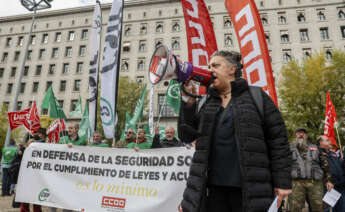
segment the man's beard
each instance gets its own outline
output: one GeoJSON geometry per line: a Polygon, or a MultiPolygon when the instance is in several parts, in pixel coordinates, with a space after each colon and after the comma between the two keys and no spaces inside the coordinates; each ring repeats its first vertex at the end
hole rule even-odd
{"type": "Polygon", "coordinates": [[[296,138],[297,147],[299,148],[303,148],[302,149],[307,146],[307,137],[302,137],[304,138],[296,138]]]}

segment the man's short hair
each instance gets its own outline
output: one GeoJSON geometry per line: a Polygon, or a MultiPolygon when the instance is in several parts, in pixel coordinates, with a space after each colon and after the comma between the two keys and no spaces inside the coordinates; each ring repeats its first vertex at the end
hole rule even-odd
{"type": "Polygon", "coordinates": [[[295,133],[300,132],[305,132],[303,133],[307,134],[307,130],[305,128],[301,127],[297,128],[296,127],[295,133]]]}
{"type": "Polygon", "coordinates": [[[16,144],[15,140],[14,139],[10,139],[9,145],[13,145],[12,146],[16,144]]]}
{"type": "Polygon", "coordinates": [[[242,77],[242,70],[243,66],[241,62],[241,59],[242,57],[240,53],[235,51],[229,51],[221,50],[213,53],[211,57],[218,56],[220,56],[224,58],[228,61],[229,64],[236,66],[235,77],[235,79],[238,79],[242,77]]]}

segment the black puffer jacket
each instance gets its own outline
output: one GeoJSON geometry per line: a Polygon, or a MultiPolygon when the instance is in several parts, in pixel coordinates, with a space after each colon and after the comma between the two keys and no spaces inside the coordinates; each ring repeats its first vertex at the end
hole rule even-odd
{"type": "Polygon", "coordinates": [[[174,137],[172,141],[171,139],[170,141],[165,138],[162,140],[160,140],[160,136],[159,135],[155,135],[153,139],[152,146],[151,148],[164,148],[175,147],[179,147],[183,146],[183,143],[174,137]]]}
{"type": "MultiPolygon", "coordinates": [[[[285,125],[279,111],[266,93],[262,92],[264,107],[264,116],[262,120],[248,89],[247,81],[241,79],[231,83],[232,89],[232,97],[231,101],[234,124],[235,139],[237,143],[241,173],[243,204],[243,212],[260,212],[267,211],[274,198],[273,188],[291,189],[291,154],[288,142],[285,125]]],[[[209,97],[199,113],[196,115],[195,111],[196,105],[192,106],[182,105],[179,121],[179,136],[184,141],[188,140],[192,142],[197,136],[196,151],[193,158],[186,189],[183,195],[183,200],[181,204],[184,212],[201,212],[206,211],[207,176],[210,167],[208,167],[211,144],[216,125],[215,120],[217,112],[221,106],[221,100],[216,90],[210,88],[209,93],[209,97]],[[198,134],[192,133],[191,127],[197,129],[198,134]]]]}

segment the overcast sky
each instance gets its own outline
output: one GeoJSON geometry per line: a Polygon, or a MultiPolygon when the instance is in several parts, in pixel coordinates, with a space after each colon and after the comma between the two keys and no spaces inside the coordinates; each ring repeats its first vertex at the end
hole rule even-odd
{"type": "MultiPolygon", "coordinates": [[[[20,2],[20,0],[0,0],[0,17],[7,16],[18,15],[20,14],[31,13],[23,7],[20,2]]],[[[44,10],[46,11],[51,10],[56,10],[60,9],[76,7],[90,5],[95,4],[96,0],[53,0],[52,4],[51,2],[52,8],[48,9],[44,10]]],[[[100,0],[101,3],[110,3],[113,1],[111,0],[100,0]]]]}

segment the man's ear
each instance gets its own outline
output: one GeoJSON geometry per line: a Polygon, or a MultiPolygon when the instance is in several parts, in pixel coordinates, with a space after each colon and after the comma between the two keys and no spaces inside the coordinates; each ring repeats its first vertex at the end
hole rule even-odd
{"type": "Polygon", "coordinates": [[[236,71],[236,66],[232,66],[230,69],[229,73],[228,71],[229,76],[234,76],[236,71]]]}

